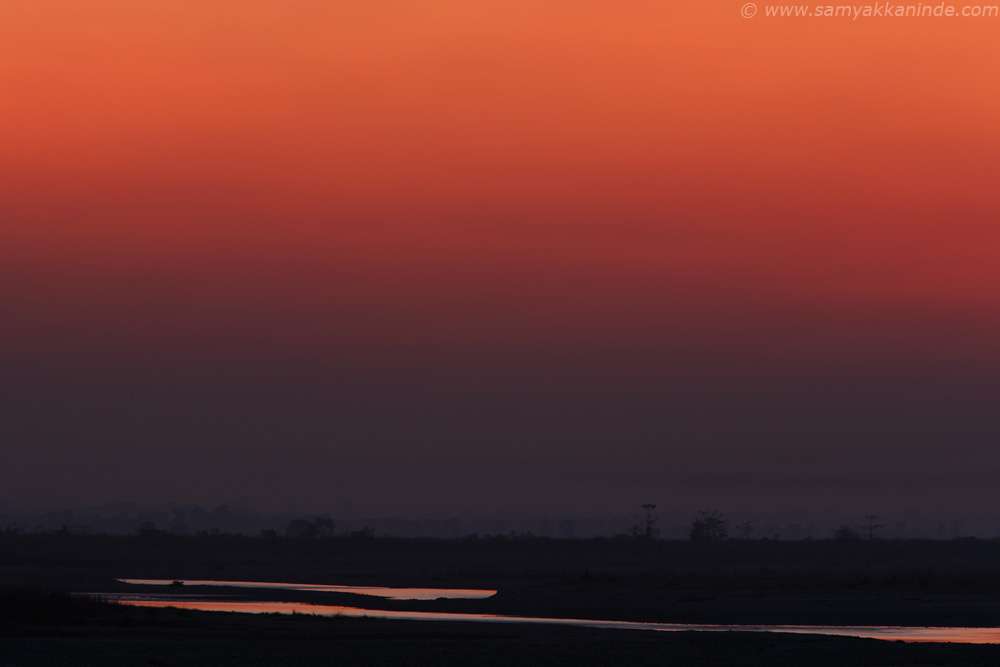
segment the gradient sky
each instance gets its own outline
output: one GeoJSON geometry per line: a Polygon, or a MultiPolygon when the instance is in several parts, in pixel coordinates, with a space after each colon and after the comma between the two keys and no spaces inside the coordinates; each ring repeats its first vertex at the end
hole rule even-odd
{"type": "Polygon", "coordinates": [[[907,507],[978,511],[997,504],[1000,377],[1000,19],[784,19],[740,16],[741,0],[90,0],[7,0],[0,5],[0,444],[0,497],[15,502],[231,502],[392,513],[619,512],[649,501],[666,508],[840,508],[889,513],[907,507]]]}

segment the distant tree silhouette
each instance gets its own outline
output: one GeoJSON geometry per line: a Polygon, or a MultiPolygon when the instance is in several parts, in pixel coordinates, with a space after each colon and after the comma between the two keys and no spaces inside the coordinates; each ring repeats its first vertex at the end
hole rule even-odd
{"type": "Polygon", "coordinates": [[[325,517],[318,517],[314,520],[300,519],[293,519],[286,525],[285,534],[286,538],[311,540],[314,539],[328,539],[335,536],[335,524],[332,519],[325,517]]]}
{"type": "Polygon", "coordinates": [[[316,528],[317,537],[322,538],[332,538],[335,534],[335,524],[332,519],[324,517],[319,517],[315,520],[314,524],[316,528]]]}
{"type": "Polygon", "coordinates": [[[153,536],[161,533],[154,522],[148,520],[143,522],[138,526],[137,531],[138,534],[144,536],[153,536]]]}
{"type": "MultiPolygon", "coordinates": [[[[354,541],[369,541],[374,539],[374,530],[370,527],[366,526],[360,530],[352,531],[345,534],[346,537],[354,541]]],[[[522,534],[521,539],[529,539],[535,537],[530,533],[522,534]]]]}
{"type": "Polygon", "coordinates": [[[868,523],[860,527],[867,532],[867,539],[871,540],[875,538],[875,533],[886,526],[883,524],[876,524],[875,522],[878,517],[876,514],[868,514],[864,517],[868,523]]]}
{"type": "Polygon", "coordinates": [[[632,530],[633,537],[648,540],[652,540],[659,537],[659,530],[654,526],[660,517],[653,513],[657,505],[650,503],[642,504],[643,515],[637,517],[638,523],[632,530]]]}
{"type": "Polygon", "coordinates": [[[842,524],[834,533],[834,539],[840,541],[853,541],[861,539],[861,535],[858,531],[846,524],[842,524]]]}
{"type": "Polygon", "coordinates": [[[305,519],[293,519],[287,525],[285,532],[285,537],[293,539],[314,539],[317,535],[317,527],[313,522],[305,519]]]}
{"type": "Polygon", "coordinates": [[[750,535],[754,529],[753,521],[748,520],[739,524],[735,527],[738,532],[743,536],[745,540],[750,540],[750,535]]]}
{"type": "Polygon", "coordinates": [[[723,515],[719,512],[715,510],[709,511],[703,509],[692,522],[690,534],[691,541],[719,541],[727,539],[728,535],[727,523],[723,515]]]}

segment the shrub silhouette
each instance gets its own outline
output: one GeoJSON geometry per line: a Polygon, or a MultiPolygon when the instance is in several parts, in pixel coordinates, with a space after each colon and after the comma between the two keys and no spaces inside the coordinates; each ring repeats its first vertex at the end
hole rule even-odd
{"type": "Polygon", "coordinates": [[[698,513],[691,526],[690,537],[691,541],[719,541],[727,539],[728,535],[727,523],[723,515],[719,512],[715,510],[709,511],[705,510],[698,513]]]}

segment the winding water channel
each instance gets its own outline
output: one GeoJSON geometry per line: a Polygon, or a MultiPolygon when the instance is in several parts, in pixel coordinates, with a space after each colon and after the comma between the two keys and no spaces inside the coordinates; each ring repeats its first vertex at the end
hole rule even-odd
{"type": "Polygon", "coordinates": [[[143,607],[171,607],[194,610],[251,613],[307,614],[323,616],[364,617],[407,620],[550,624],[598,628],[666,631],[737,632],[768,632],[831,635],[913,642],[944,642],[982,644],[1000,643],[1000,628],[863,626],[749,625],[730,625],[651,623],[610,620],[509,616],[486,614],[384,610],[307,603],[217,600],[180,592],[184,586],[214,586],[356,593],[398,600],[430,600],[442,598],[482,599],[497,593],[493,590],[367,587],[256,582],[193,581],[175,582],[160,580],[121,579],[124,583],[150,585],[173,585],[173,594],[126,594],[115,596],[119,603],[143,607]]]}
{"type": "Polygon", "coordinates": [[[289,583],[204,580],[119,579],[123,584],[169,586],[176,588],[184,586],[203,586],[284,590],[314,592],[335,592],[361,594],[395,600],[432,600],[444,598],[451,599],[485,599],[496,594],[497,590],[475,589],[407,588],[289,583]]]}

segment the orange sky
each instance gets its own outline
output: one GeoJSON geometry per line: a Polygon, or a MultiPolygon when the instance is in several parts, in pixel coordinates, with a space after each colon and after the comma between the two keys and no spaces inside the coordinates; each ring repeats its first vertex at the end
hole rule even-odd
{"type": "Polygon", "coordinates": [[[996,82],[998,20],[868,21],[743,19],[732,2],[292,2],[14,2],[0,7],[0,167],[3,246],[25,263],[57,263],[66,271],[131,271],[133,262],[171,272],[185,256],[211,281],[212,256],[229,247],[274,248],[320,262],[340,258],[425,273],[424,261],[489,276],[514,267],[572,278],[593,272],[620,283],[681,279],[752,282],[766,293],[805,292],[810,298],[972,301],[983,307],[996,305],[995,259],[1000,95],[996,82]]]}
{"type": "Polygon", "coordinates": [[[931,346],[987,348],[997,331],[1000,147],[997,20],[743,19],[732,2],[354,2],[35,2],[15,0],[0,7],[0,179],[2,295],[15,313],[14,337],[40,342],[70,327],[99,341],[198,340],[214,348],[237,335],[253,349],[321,351],[331,339],[388,346],[414,341],[608,345],[700,340],[722,346],[735,325],[757,346],[800,344],[807,354],[864,338],[884,353],[903,332],[921,326],[931,346]],[[957,315],[957,332],[927,331],[944,326],[957,315]]]}
{"type": "Polygon", "coordinates": [[[708,370],[823,367],[848,373],[934,362],[944,368],[996,368],[1000,325],[1000,38],[1000,19],[772,19],[740,17],[741,0],[89,0],[6,0],[0,4],[0,302],[6,366],[91,359],[202,360],[223,354],[301,362],[358,354],[391,366],[418,350],[445,363],[496,363],[515,348],[539,354],[661,355],[708,370]]]}

